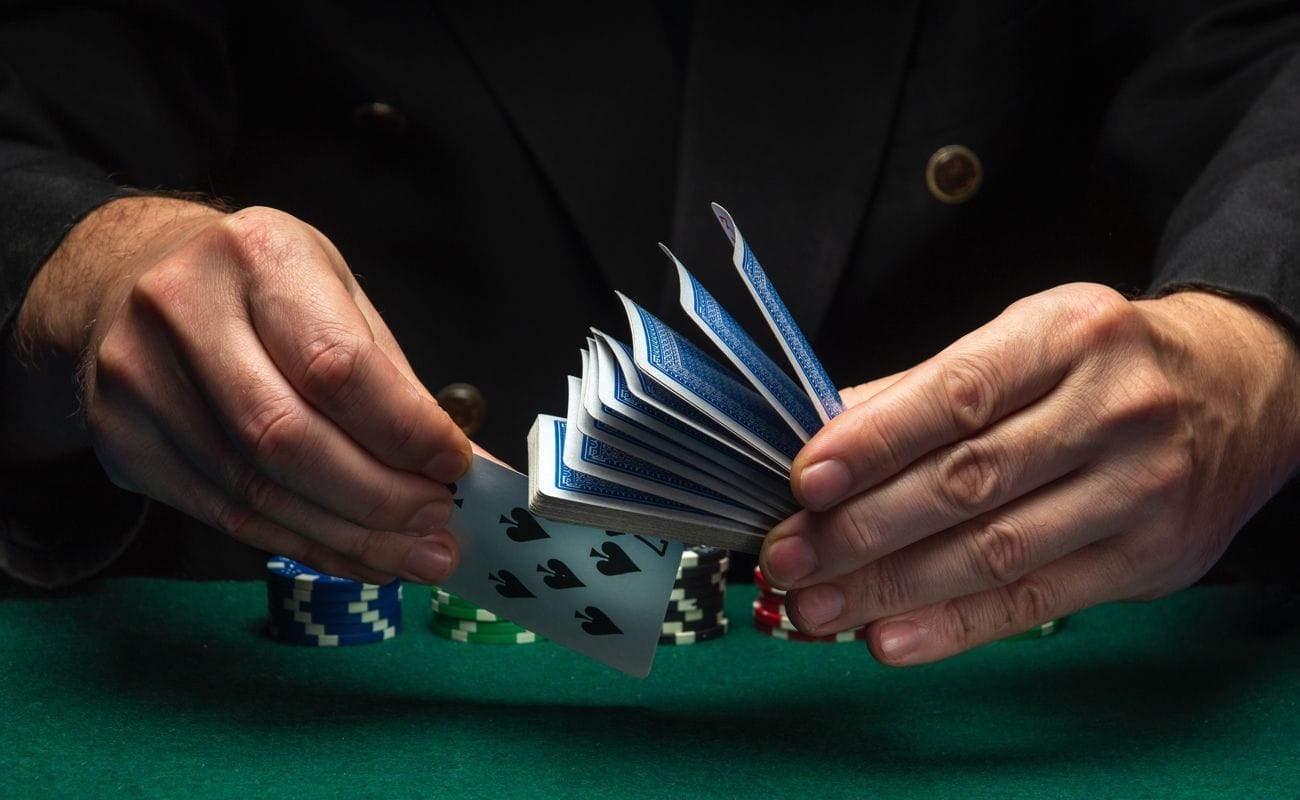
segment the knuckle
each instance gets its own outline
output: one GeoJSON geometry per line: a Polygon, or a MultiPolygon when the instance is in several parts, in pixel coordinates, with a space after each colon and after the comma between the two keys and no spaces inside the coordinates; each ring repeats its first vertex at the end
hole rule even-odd
{"type": "Polygon", "coordinates": [[[292,243],[285,227],[287,215],[269,208],[259,207],[250,207],[224,217],[216,231],[222,249],[234,258],[239,265],[251,271],[274,270],[285,261],[292,248],[292,243]]]}
{"type": "Polygon", "coordinates": [[[375,491],[375,497],[369,503],[369,508],[360,521],[365,526],[387,530],[395,528],[405,522],[398,507],[396,491],[392,482],[388,482],[375,491]]]}
{"type": "Polygon", "coordinates": [[[853,439],[864,444],[855,452],[854,463],[847,465],[856,472],[864,474],[891,474],[904,466],[901,450],[894,433],[882,426],[880,415],[868,413],[864,409],[857,413],[851,411],[853,423],[853,439]]]}
{"type": "Polygon", "coordinates": [[[1011,627],[1035,624],[1051,617],[1056,604],[1055,594],[1047,583],[1036,578],[1025,576],[1006,586],[1004,592],[1007,616],[1005,623],[1011,627]]]}
{"type": "Polygon", "coordinates": [[[245,468],[242,474],[237,477],[234,484],[237,495],[243,499],[245,506],[254,511],[264,513],[270,509],[278,493],[275,483],[257,470],[252,468],[245,468]]]}
{"type": "Polygon", "coordinates": [[[973,514],[983,510],[1003,495],[1004,469],[995,447],[985,442],[967,440],[954,445],[940,460],[938,467],[939,487],[942,495],[951,507],[960,512],[973,514]]]}
{"type": "Polygon", "coordinates": [[[987,579],[994,586],[1005,586],[1022,577],[1027,570],[1030,562],[1030,547],[1018,527],[1008,519],[1003,518],[986,522],[978,526],[966,540],[970,552],[969,557],[977,573],[987,579]]]}
{"type": "Polygon", "coordinates": [[[912,596],[912,585],[906,578],[904,572],[890,559],[883,559],[872,564],[870,569],[866,575],[864,596],[865,604],[863,611],[866,617],[862,622],[907,610],[912,596]]]}
{"type": "Polygon", "coordinates": [[[1139,318],[1131,303],[1119,293],[1108,287],[1097,284],[1075,284],[1068,287],[1070,291],[1069,301],[1063,306],[1056,328],[1072,338],[1084,344],[1099,344],[1129,332],[1139,323],[1139,318]]]}
{"type": "Polygon", "coordinates": [[[308,437],[309,419],[290,402],[284,399],[275,399],[265,403],[245,420],[240,427],[239,436],[245,447],[259,464],[292,466],[305,447],[308,437]]]}
{"type": "Polygon", "coordinates": [[[977,353],[967,353],[951,357],[943,364],[941,377],[945,404],[954,429],[960,434],[969,435],[979,432],[994,419],[997,412],[998,369],[992,359],[977,353]]]}
{"type": "Polygon", "coordinates": [[[319,332],[302,346],[302,359],[303,367],[300,382],[305,392],[322,401],[345,401],[347,394],[360,370],[362,359],[367,358],[368,350],[362,337],[334,328],[319,332]]]}
{"type": "Polygon", "coordinates": [[[881,528],[876,522],[862,507],[861,503],[850,503],[835,512],[835,538],[841,543],[852,566],[874,561],[883,551],[884,543],[881,536],[881,528]]]}
{"type": "Polygon", "coordinates": [[[352,560],[367,566],[378,568],[381,564],[384,538],[381,533],[374,531],[365,531],[349,540],[344,551],[345,555],[352,560]]]}
{"type": "Polygon", "coordinates": [[[96,347],[93,368],[92,385],[96,394],[103,396],[112,396],[117,392],[123,392],[129,395],[138,395],[143,392],[146,382],[144,362],[126,335],[115,329],[109,331],[96,347]]]}
{"type": "Polygon", "coordinates": [[[216,528],[230,537],[252,544],[256,545],[259,540],[254,522],[258,516],[253,510],[234,502],[226,501],[220,501],[211,512],[212,522],[216,528]]]}

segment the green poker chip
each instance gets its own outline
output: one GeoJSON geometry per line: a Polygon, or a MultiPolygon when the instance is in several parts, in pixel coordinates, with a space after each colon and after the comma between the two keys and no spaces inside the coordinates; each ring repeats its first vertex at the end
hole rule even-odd
{"type": "Polygon", "coordinates": [[[452,630],[459,630],[472,633],[495,634],[506,634],[527,633],[527,629],[512,622],[504,621],[480,621],[463,619],[439,614],[434,614],[433,624],[452,630]]]}
{"type": "Polygon", "coordinates": [[[431,627],[435,634],[457,642],[476,644],[492,644],[497,645],[528,644],[543,641],[542,637],[530,631],[525,631],[514,633],[481,633],[465,631],[440,625],[435,620],[431,627]]]}
{"type": "Polygon", "coordinates": [[[434,614],[449,617],[480,622],[512,622],[496,614],[476,606],[464,605],[440,604],[435,600],[432,604],[432,610],[434,614]]]}

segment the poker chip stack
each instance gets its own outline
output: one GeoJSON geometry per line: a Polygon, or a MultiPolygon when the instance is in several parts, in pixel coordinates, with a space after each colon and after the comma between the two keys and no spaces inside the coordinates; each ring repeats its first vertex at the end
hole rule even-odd
{"type": "Polygon", "coordinates": [[[660,644],[675,645],[692,644],[718,638],[726,633],[728,624],[724,609],[727,570],[729,566],[727,551],[722,548],[697,546],[684,549],[661,631],[660,644]]]}
{"type": "Polygon", "coordinates": [[[457,642],[479,644],[527,644],[543,640],[541,636],[443,589],[434,586],[432,597],[432,628],[435,634],[457,642]]]}
{"type": "Polygon", "coordinates": [[[276,555],[267,561],[268,632],[277,640],[300,645],[326,647],[359,645],[383,641],[394,637],[400,630],[402,589],[399,580],[383,585],[369,584],[322,573],[286,557],[276,555]]]}
{"type": "Polygon", "coordinates": [[[866,638],[866,626],[851,629],[827,636],[812,636],[799,632],[792,623],[785,610],[785,591],[774,588],[765,580],[759,567],[755,565],[754,574],[757,596],[753,604],[753,612],[756,628],[762,633],[769,636],[790,641],[833,643],[859,641],[866,638]]]}

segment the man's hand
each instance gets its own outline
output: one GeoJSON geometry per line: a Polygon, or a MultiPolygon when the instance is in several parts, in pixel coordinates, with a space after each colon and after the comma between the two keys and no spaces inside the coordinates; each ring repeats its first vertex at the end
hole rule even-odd
{"type": "Polygon", "coordinates": [[[330,573],[378,581],[393,575],[425,582],[441,581],[454,570],[458,552],[453,538],[441,530],[453,508],[448,487],[469,465],[471,444],[418,380],[395,341],[332,244],[315,229],[282,212],[253,208],[230,214],[172,199],[127,198],[103,206],[77,226],[38,275],[17,320],[17,335],[38,360],[43,351],[83,354],[83,409],[92,445],[113,483],[169,504],[251,545],[295,557],[330,573]]]}
{"type": "Polygon", "coordinates": [[[845,392],[851,407],[817,434],[798,455],[792,473],[792,487],[805,509],[778,525],[765,540],[760,564],[775,586],[791,589],[788,613],[803,632],[820,635],[871,622],[869,645],[881,661],[900,666],[937,660],[1104,601],[1158,597],[1186,586],[1209,570],[1247,519],[1275,492],[1300,464],[1300,362],[1295,345],[1275,323],[1245,305],[1212,294],[1188,292],[1132,303],[1103,286],[1066,285],[1017,302],[992,322],[905,373],[845,392]]]}

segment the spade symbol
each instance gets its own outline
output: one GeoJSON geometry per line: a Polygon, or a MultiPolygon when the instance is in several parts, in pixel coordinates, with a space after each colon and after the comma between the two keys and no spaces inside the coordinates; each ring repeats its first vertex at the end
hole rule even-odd
{"type": "Polygon", "coordinates": [[[552,589],[566,589],[586,586],[572,571],[566,564],[558,559],[551,558],[544,566],[539,564],[536,571],[545,573],[544,582],[552,589]]]}
{"type": "Polygon", "coordinates": [[[458,492],[457,483],[453,482],[446,485],[453,496],[453,503],[459,508],[463,508],[464,498],[456,498],[455,496],[458,492]]]}
{"type": "Polygon", "coordinates": [[[640,569],[619,545],[610,541],[605,541],[598,552],[594,547],[590,553],[591,557],[598,559],[597,568],[604,575],[613,576],[640,571],[640,569]]]}
{"type": "Polygon", "coordinates": [[[515,542],[526,542],[549,538],[549,534],[539,525],[531,514],[524,508],[516,507],[511,510],[511,517],[500,516],[500,522],[509,526],[506,531],[508,537],[515,542]]]}
{"type": "Polygon", "coordinates": [[[500,595],[507,598],[531,598],[535,597],[519,579],[509,571],[502,569],[495,573],[489,573],[489,581],[498,584],[495,588],[500,595]]]}
{"type": "Polygon", "coordinates": [[[595,606],[587,606],[584,611],[575,611],[575,618],[583,619],[581,626],[588,635],[599,636],[623,633],[605,613],[595,606]]]}

